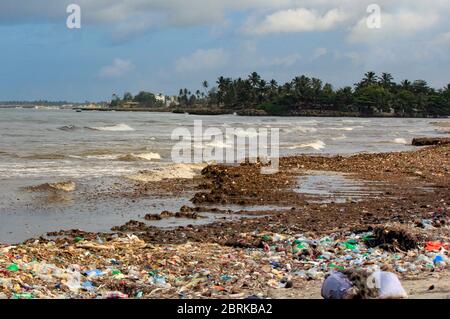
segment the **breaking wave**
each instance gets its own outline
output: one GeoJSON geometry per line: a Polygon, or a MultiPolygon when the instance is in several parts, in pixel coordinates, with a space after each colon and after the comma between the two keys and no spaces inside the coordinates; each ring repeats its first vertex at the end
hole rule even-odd
{"type": "Polygon", "coordinates": [[[342,140],[346,139],[348,137],[344,134],[342,134],[342,135],[331,138],[331,139],[335,141],[342,140]]]}
{"type": "Polygon", "coordinates": [[[80,128],[74,125],[66,125],[68,126],[63,126],[58,128],[59,130],[66,131],[73,131],[78,129],[80,128]]]}
{"type": "Polygon", "coordinates": [[[315,150],[320,150],[325,148],[326,146],[326,145],[323,141],[319,140],[313,142],[296,145],[294,145],[288,148],[289,149],[294,150],[292,149],[307,148],[311,148],[315,150]]]}
{"type": "Polygon", "coordinates": [[[121,161],[142,161],[142,160],[146,161],[159,160],[161,159],[161,155],[157,153],[147,153],[137,154],[131,153],[133,154],[128,154],[120,156],[117,159],[121,161]]]}
{"type": "Polygon", "coordinates": [[[225,143],[222,141],[216,140],[212,142],[206,144],[207,147],[223,149],[224,148],[231,148],[232,146],[231,144],[225,143]]]}
{"type": "Polygon", "coordinates": [[[355,127],[347,127],[333,128],[329,128],[330,130],[345,131],[352,131],[357,128],[363,128],[363,126],[359,126],[355,127]]]}
{"type": "Polygon", "coordinates": [[[396,138],[394,141],[394,143],[399,144],[408,144],[408,142],[403,138],[396,138]]]}
{"type": "Polygon", "coordinates": [[[201,171],[207,164],[175,164],[167,166],[164,167],[156,168],[153,170],[142,171],[136,174],[127,176],[125,177],[134,181],[146,183],[151,182],[157,182],[161,181],[165,179],[191,179],[198,175],[201,171]]]}
{"type": "Polygon", "coordinates": [[[111,125],[113,126],[94,127],[88,127],[88,129],[90,129],[98,131],[111,131],[116,132],[114,131],[120,132],[131,131],[135,131],[135,129],[131,127],[126,124],[120,123],[122,124],[111,125]]]}

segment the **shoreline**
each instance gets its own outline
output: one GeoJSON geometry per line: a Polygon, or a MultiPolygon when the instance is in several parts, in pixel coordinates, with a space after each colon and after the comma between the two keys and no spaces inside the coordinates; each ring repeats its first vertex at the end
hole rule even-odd
{"type": "MultiPolygon", "coordinates": [[[[168,230],[147,226],[144,219],[130,222],[116,228],[112,233],[88,233],[80,231],[61,231],[52,233],[53,239],[41,237],[16,246],[0,246],[0,279],[8,289],[0,288],[0,292],[9,298],[22,296],[24,284],[14,285],[19,280],[47,288],[34,290],[32,298],[57,297],[93,298],[98,296],[107,297],[109,292],[118,291],[131,298],[179,298],[243,298],[252,295],[268,298],[288,297],[292,298],[319,297],[317,293],[325,274],[333,269],[380,266],[397,274],[413,296],[427,297],[427,280],[436,281],[436,290],[445,296],[450,294],[449,288],[441,285],[438,279],[449,278],[448,268],[441,269],[429,261],[431,254],[438,254],[426,250],[428,241],[438,241],[448,245],[450,233],[449,229],[448,204],[450,184],[450,145],[439,145],[406,152],[371,154],[358,154],[347,157],[302,155],[282,158],[280,172],[274,175],[260,175],[260,164],[246,164],[238,166],[209,166],[194,180],[167,180],[155,183],[141,183],[136,185],[136,196],[144,196],[157,190],[168,192],[175,187],[181,196],[188,189],[196,189],[190,205],[179,208],[182,218],[200,218],[202,212],[228,213],[219,208],[224,205],[271,205],[281,207],[251,211],[233,210],[233,214],[255,216],[235,221],[226,221],[200,226],[189,226],[168,230]],[[299,177],[306,176],[312,171],[343,173],[377,190],[374,194],[363,190],[362,199],[347,199],[343,202],[313,202],[310,197],[295,190],[300,186],[299,177]],[[376,229],[384,229],[393,235],[394,241],[378,238],[382,242],[370,249],[364,238],[369,234],[376,235],[376,229]],[[103,273],[96,278],[85,274],[97,268],[103,273]],[[414,280],[422,280],[420,286],[414,285],[414,280]],[[68,271],[71,264],[77,269],[68,271]],[[367,182],[379,182],[374,186],[367,182]],[[33,257],[38,263],[32,264],[33,257]],[[407,246],[412,241],[414,247],[407,246]],[[17,255],[19,259],[10,258],[17,255]]],[[[147,218],[162,218],[170,212],[164,212],[160,216],[147,218]]]]}

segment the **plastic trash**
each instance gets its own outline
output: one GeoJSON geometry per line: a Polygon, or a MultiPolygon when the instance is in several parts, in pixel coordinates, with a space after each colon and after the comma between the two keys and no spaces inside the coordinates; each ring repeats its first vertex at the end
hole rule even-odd
{"type": "Polygon", "coordinates": [[[352,296],[349,294],[351,287],[352,289],[352,284],[345,274],[339,272],[334,272],[327,277],[322,286],[321,294],[324,299],[348,299],[352,296]]]}
{"type": "Polygon", "coordinates": [[[14,293],[12,299],[32,299],[34,298],[33,294],[29,293],[16,293],[15,295],[14,293]]]}
{"type": "Polygon", "coordinates": [[[448,245],[446,245],[440,242],[436,241],[437,242],[431,242],[431,241],[426,243],[426,247],[425,249],[430,252],[437,251],[438,251],[442,248],[447,249],[448,247],[448,245]]]}
{"type": "Polygon", "coordinates": [[[444,257],[439,255],[438,255],[434,258],[433,262],[435,266],[441,269],[445,269],[447,265],[447,263],[444,257]]]}
{"type": "Polygon", "coordinates": [[[85,275],[89,278],[95,278],[103,275],[103,272],[102,271],[98,269],[93,269],[95,270],[90,270],[85,272],[85,275]]]}
{"type": "Polygon", "coordinates": [[[78,243],[84,241],[84,238],[82,237],[77,237],[73,240],[76,240],[74,241],[78,243]]]}
{"type": "Polygon", "coordinates": [[[379,292],[379,299],[400,299],[407,298],[408,296],[402,285],[400,281],[396,275],[390,272],[379,271],[375,271],[369,278],[368,283],[368,288],[377,288],[379,292]]]}
{"type": "Polygon", "coordinates": [[[17,271],[19,270],[19,266],[17,264],[13,263],[14,264],[9,265],[7,268],[8,271],[14,271],[12,272],[17,271]]]}
{"type": "Polygon", "coordinates": [[[107,299],[128,299],[129,297],[128,295],[117,291],[113,291],[115,292],[108,292],[105,297],[107,299]]]}
{"type": "Polygon", "coordinates": [[[87,291],[91,291],[94,290],[94,287],[92,282],[88,281],[84,282],[81,286],[82,289],[87,291]]]}
{"type": "Polygon", "coordinates": [[[70,272],[67,274],[68,278],[66,281],[66,286],[73,292],[78,292],[81,287],[81,274],[77,271],[72,271],[74,272],[70,272]]]}

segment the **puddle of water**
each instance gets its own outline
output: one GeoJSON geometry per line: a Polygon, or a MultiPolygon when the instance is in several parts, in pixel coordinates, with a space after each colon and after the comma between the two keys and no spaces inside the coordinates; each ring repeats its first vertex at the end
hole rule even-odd
{"type": "Polygon", "coordinates": [[[233,214],[211,213],[199,213],[200,218],[196,219],[178,218],[173,217],[157,221],[144,221],[147,225],[165,229],[171,229],[179,227],[184,227],[190,225],[198,226],[203,225],[211,224],[218,221],[233,221],[245,219],[250,218],[260,218],[264,216],[259,216],[240,214],[233,214]]]}
{"type": "Polygon", "coordinates": [[[299,187],[294,191],[307,195],[307,201],[311,203],[344,203],[350,201],[360,201],[369,198],[379,197],[379,195],[383,194],[383,191],[376,188],[383,184],[379,182],[363,181],[353,179],[347,174],[337,172],[319,171],[309,171],[303,176],[299,177],[299,187]]]}

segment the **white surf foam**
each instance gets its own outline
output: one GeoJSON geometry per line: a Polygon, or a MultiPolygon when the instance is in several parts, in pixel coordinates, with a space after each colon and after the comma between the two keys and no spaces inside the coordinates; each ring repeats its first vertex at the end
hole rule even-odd
{"type": "Polygon", "coordinates": [[[394,141],[394,143],[399,144],[408,144],[408,142],[403,138],[396,138],[394,141]]]}
{"type": "Polygon", "coordinates": [[[130,131],[135,131],[135,129],[131,127],[126,124],[121,123],[121,124],[112,125],[110,126],[96,127],[92,127],[91,129],[99,131],[115,131],[119,132],[130,131]]]}
{"type": "Polygon", "coordinates": [[[136,154],[134,153],[121,156],[117,157],[117,159],[124,161],[133,161],[144,160],[146,161],[159,160],[161,159],[161,155],[159,153],[155,153],[149,152],[151,153],[146,153],[136,154]]]}
{"type": "Polygon", "coordinates": [[[294,145],[288,148],[289,149],[294,150],[292,149],[307,148],[311,148],[317,150],[325,149],[326,145],[323,141],[319,140],[313,142],[296,145],[294,145]]]}
{"type": "Polygon", "coordinates": [[[213,148],[217,148],[221,149],[226,148],[230,148],[233,146],[225,142],[218,140],[216,140],[212,142],[206,144],[207,147],[213,148]]]}
{"type": "Polygon", "coordinates": [[[133,175],[126,176],[127,178],[135,181],[147,183],[150,182],[157,182],[166,179],[191,179],[195,177],[207,164],[174,164],[168,166],[157,168],[153,170],[143,171],[133,175]]]}
{"type": "Polygon", "coordinates": [[[341,135],[336,137],[330,138],[335,141],[342,140],[346,139],[348,137],[344,134],[341,135]]]}

